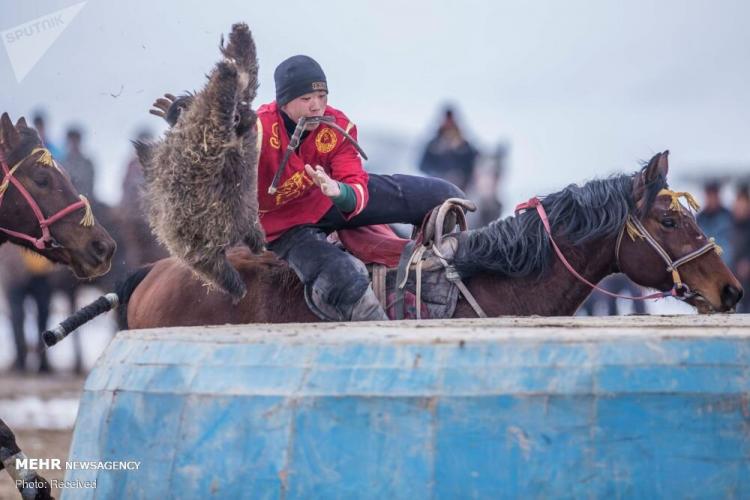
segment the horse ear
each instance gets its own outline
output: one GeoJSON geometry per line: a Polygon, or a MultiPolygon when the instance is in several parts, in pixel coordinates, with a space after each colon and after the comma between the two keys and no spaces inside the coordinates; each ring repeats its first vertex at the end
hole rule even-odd
{"type": "Polygon", "coordinates": [[[25,119],[25,117],[20,117],[15,126],[18,130],[28,128],[27,123],[25,119]]]}
{"type": "Polygon", "coordinates": [[[647,203],[646,196],[646,187],[650,184],[661,181],[665,182],[668,172],[668,159],[669,151],[667,150],[662,153],[658,153],[652,157],[645,168],[635,176],[633,184],[633,198],[636,204],[639,213],[647,203]]]}
{"type": "Polygon", "coordinates": [[[657,168],[663,177],[665,180],[668,174],[669,168],[668,162],[669,150],[665,150],[662,154],[660,158],[658,163],[657,168]]]}
{"type": "Polygon", "coordinates": [[[4,112],[0,118],[0,144],[5,152],[9,151],[15,148],[20,140],[20,136],[17,130],[13,124],[7,112],[4,112]]]}
{"type": "Polygon", "coordinates": [[[667,150],[662,153],[657,153],[649,162],[644,172],[644,180],[646,184],[656,181],[660,178],[666,179],[668,172],[668,159],[669,151],[667,150]]]}

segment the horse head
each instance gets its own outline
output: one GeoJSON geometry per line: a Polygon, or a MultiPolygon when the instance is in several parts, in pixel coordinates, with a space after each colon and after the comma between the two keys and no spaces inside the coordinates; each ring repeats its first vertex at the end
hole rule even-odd
{"type": "Polygon", "coordinates": [[[741,285],[720,257],[721,249],[699,227],[690,209],[697,210],[698,205],[690,194],[671,191],[667,185],[668,163],[668,151],[655,155],[643,169],[633,177],[633,198],[635,205],[619,238],[616,252],[619,268],[631,279],[641,285],[665,291],[673,289],[676,295],[695,307],[701,313],[732,311],[743,294],[741,285]],[[680,202],[680,198],[686,199],[687,207],[680,202]]]}
{"type": "Polygon", "coordinates": [[[43,145],[35,129],[28,127],[24,118],[13,124],[6,112],[0,118],[0,158],[2,165],[0,188],[0,243],[8,240],[33,250],[55,262],[68,265],[79,278],[89,278],[105,274],[109,269],[116,244],[104,228],[94,219],[88,200],[77,193],[68,176],[43,145]]]}

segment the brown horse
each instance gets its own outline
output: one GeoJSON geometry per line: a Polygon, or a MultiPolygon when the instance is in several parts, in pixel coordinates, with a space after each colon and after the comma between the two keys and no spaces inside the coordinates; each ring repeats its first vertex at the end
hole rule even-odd
{"type": "MultiPolygon", "coordinates": [[[[55,262],[68,265],[78,277],[95,277],[108,272],[116,244],[103,227],[95,221],[87,200],[76,192],[68,177],[44,147],[36,131],[28,126],[22,117],[14,126],[7,113],[0,115],[0,163],[2,167],[2,180],[0,184],[0,245],[9,241],[34,251],[55,262]]],[[[24,458],[11,430],[0,419],[0,468],[8,468],[24,498],[51,498],[49,484],[33,471],[15,468],[15,458],[24,458]]]]}
{"type": "Polygon", "coordinates": [[[78,277],[89,278],[101,275],[108,271],[116,245],[105,229],[94,219],[88,200],[77,193],[69,178],[44,147],[35,129],[28,127],[24,118],[20,118],[15,127],[6,112],[0,118],[0,158],[3,170],[0,185],[0,244],[9,241],[32,250],[55,262],[69,266],[78,277]]]}
{"type": "MultiPolygon", "coordinates": [[[[694,209],[697,205],[689,194],[670,191],[667,186],[668,156],[667,152],[658,154],[639,172],[589,182],[583,186],[572,185],[543,199],[542,204],[548,215],[552,238],[548,236],[539,214],[531,210],[490,224],[480,229],[448,235],[446,245],[454,249],[452,261],[470,292],[489,316],[514,315],[573,315],[591,291],[591,287],[573,275],[551,249],[554,240],[571,267],[593,284],[611,274],[621,272],[640,285],[664,291],[674,290],[678,297],[697,308],[700,313],[732,311],[743,294],[742,287],[720,258],[718,248],[698,227],[691,212],[678,201],[684,196],[694,209]]],[[[224,324],[303,322],[319,321],[306,305],[302,284],[290,268],[270,253],[257,257],[242,249],[236,249],[228,255],[247,285],[248,295],[236,307],[228,295],[205,287],[187,267],[172,258],[161,260],[132,274],[115,294],[103,297],[53,332],[45,332],[45,339],[50,345],[80,324],[120,303],[120,323],[123,328],[143,328],[224,324]]],[[[477,316],[466,297],[460,297],[453,318],[477,316]]]]}
{"type": "MultiPolygon", "coordinates": [[[[36,130],[27,126],[25,119],[21,117],[15,126],[6,112],[0,118],[0,163],[2,167],[0,182],[0,245],[9,241],[42,255],[52,261],[66,265],[80,278],[91,278],[105,274],[109,269],[116,246],[114,241],[94,217],[87,199],[77,193],[68,176],[44,147],[36,130]]],[[[7,270],[3,271],[2,281],[7,284],[17,278],[22,269],[7,270]]],[[[40,351],[41,369],[47,366],[45,353],[40,351]]],[[[17,342],[19,337],[17,318],[14,317],[14,332],[17,342]]],[[[25,346],[20,350],[25,353],[25,346]]]]}

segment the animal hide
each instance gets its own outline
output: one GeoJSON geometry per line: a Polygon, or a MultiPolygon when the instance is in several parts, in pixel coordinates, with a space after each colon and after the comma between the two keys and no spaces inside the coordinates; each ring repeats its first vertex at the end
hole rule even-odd
{"type": "Polygon", "coordinates": [[[258,217],[257,184],[257,166],[258,154],[256,116],[251,107],[258,85],[258,66],[254,41],[247,24],[234,24],[226,48],[222,37],[220,48],[223,58],[208,75],[208,81],[201,91],[192,96],[172,128],[156,143],[134,143],[144,170],[145,192],[151,229],[172,255],[179,258],[204,280],[231,294],[236,303],[247,293],[244,282],[225,256],[230,247],[244,243],[255,253],[263,252],[265,239],[258,217]]]}

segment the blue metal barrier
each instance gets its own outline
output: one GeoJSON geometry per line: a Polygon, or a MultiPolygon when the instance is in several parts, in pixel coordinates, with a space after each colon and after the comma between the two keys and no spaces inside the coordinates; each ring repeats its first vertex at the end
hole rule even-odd
{"type": "Polygon", "coordinates": [[[703,317],[559,318],[514,318],[445,322],[370,324],[263,325],[122,332],[115,338],[86,381],[69,459],[76,461],[139,461],[139,470],[68,470],[65,480],[96,480],[96,489],[66,489],[62,498],[363,498],[672,497],[749,497],[750,485],[750,320],[740,315],[703,317]]]}

